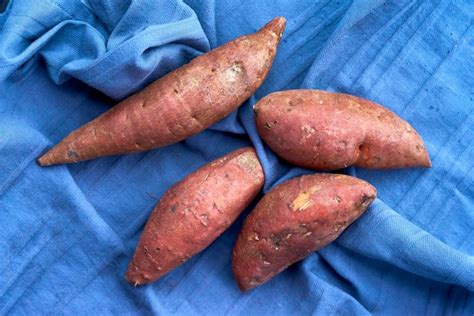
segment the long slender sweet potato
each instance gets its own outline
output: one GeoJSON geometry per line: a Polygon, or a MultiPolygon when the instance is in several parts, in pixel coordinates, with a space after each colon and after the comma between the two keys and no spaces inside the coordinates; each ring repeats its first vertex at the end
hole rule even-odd
{"type": "Polygon", "coordinates": [[[71,163],[103,156],[144,151],[175,143],[200,132],[228,115],[250,97],[265,79],[271,66],[285,26],[285,18],[277,17],[256,33],[240,37],[217,48],[195,59],[153,83],[140,92],[129,97],[105,113],[70,134],[38,160],[39,164],[44,166],[62,163],[71,163]]]}
{"type": "Polygon", "coordinates": [[[316,174],[295,178],[280,185],[265,195],[246,219],[234,249],[232,263],[234,275],[241,290],[248,290],[264,283],[292,264],[302,259],[312,252],[325,246],[337,238],[345,228],[360,216],[376,196],[376,189],[366,182],[349,176],[329,174],[316,174]]]}
{"type": "Polygon", "coordinates": [[[370,101],[350,95],[313,90],[290,90],[271,94],[263,98],[254,107],[256,124],[260,135],[272,150],[285,160],[296,165],[312,169],[327,170],[333,170],[342,168],[352,165],[368,168],[399,168],[416,166],[427,167],[431,166],[430,158],[422,140],[415,130],[409,124],[394,113],[383,107],[370,101]]]}
{"type": "Polygon", "coordinates": [[[264,181],[263,171],[255,152],[252,148],[245,148],[233,152],[208,164],[190,175],[167,191],[154,210],[147,222],[126,275],[126,279],[135,286],[152,282],[158,279],[209,245],[228,228],[262,188],[264,181]]]}

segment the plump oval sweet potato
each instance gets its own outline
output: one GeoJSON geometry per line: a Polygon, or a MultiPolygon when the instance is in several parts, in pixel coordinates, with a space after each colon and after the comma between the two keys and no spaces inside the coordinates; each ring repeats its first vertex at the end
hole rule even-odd
{"type": "Polygon", "coordinates": [[[360,216],[376,196],[376,189],[366,182],[350,176],[330,174],[316,174],[298,177],[285,182],[266,194],[246,219],[233,251],[232,268],[239,287],[243,291],[251,289],[266,282],[274,276],[292,264],[302,259],[312,252],[325,246],[337,238],[345,228],[360,216]]]}
{"type": "Polygon", "coordinates": [[[254,107],[256,123],[259,134],[272,150],[282,158],[293,164],[311,169],[324,170],[335,170],[352,165],[368,168],[398,168],[419,166],[424,167],[431,167],[431,162],[428,153],[422,140],[418,134],[409,124],[394,113],[376,103],[357,97],[345,94],[333,93],[315,90],[289,90],[268,95],[259,101],[254,107]]]}
{"type": "Polygon", "coordinates": [[[103,156],[144,151],[175,143],[198,133],[227,116],[251,96],[264,80],[270,69],[286,23],[284,18],[277,17],[256,33],[240,37],[196,58],[189,63],[156,81],[140,92],[131,96],[97,118],[73,132],[39,159],[39,164],[44,166],[62,163],[71,163],[103,156]]]}
{"type": "Polygon", "coordinates": [[[129,265],[126,275],[126,279],[135,286],[152,282],[158,279],[188,259],[208,246],[228,228],[262,188],[264,181],[264,176],[262,168],[253,148],[242,148],[210,163],[191,174],[168,190],[164,195],[148,219],[132,260],[129,265]]]}

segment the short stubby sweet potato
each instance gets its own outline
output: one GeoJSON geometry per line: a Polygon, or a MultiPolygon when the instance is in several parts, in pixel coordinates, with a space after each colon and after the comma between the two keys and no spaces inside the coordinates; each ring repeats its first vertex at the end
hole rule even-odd
{"type": "Polygon", "coordinates": [[[320,249],[336,239],[341,233],[345,229],[362,214],[376,197],[376,189],[366,182],[350,176],[331,174],[316,174],[298,177],[280,184],[264,196],[245,220],[233,251],[232,268],[239,287],[243,291],[249,290],[266,282],[274,276],[292,264],[304,258],[310,253],[320,249]]]}
{"type": "Polygon", "coordinates": [[[235,220],[262,188],[264,181],[264,176],[262,168],[253,148],[244,148],[233,152],[204,166],[169,189],[163,196],[149,218],[146,224],[133,257],[129,265],[126,275],[126,280],[135,286],[153,282],[208,246],[226,230],[235,220]]]}
{"type": "Polygon", "coordinates": [[[256,124],[260,135],[268,146],[278,155],[290,163],[307,168],[319,170],[334,170],[353,165],[366,168],[384,168],[427,167],[431,166],[429,155],[421,138],[412,126],[391,111],[371,101],[345,94],[327,92],[316,90],[290,90],[270,94],[259,101],[254,108],[256,124]]]}
{"type": "Polygon", "coordinates": [[[282,16],[271,21],[259,31],[253,34],[240,37],[196,58],[189,63],[168,74],[150,85],[143,90],[131,96],[100,116],[70,134],[37,161],[43,166],[87,160],[103,156],[139,152],[175,143],[198,133],[230,114],[252,95],[265,79],[272,65],[286,22],[282,16]]]}

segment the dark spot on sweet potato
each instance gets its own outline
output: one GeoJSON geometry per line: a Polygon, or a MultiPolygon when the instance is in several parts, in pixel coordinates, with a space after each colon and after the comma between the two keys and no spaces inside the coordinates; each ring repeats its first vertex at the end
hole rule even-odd
{"type": "Polygon", "coordinates": [[[358,203],[360,207],[365,208],[372,202],[373,198],[366,194],[363,194],[358,203]]]}
{"type": "Polygon", "coordinates": [[[175,92],[173,93],[179,94],[179,90],[175,88],[173,91],[175,92]]]}
{"type": "Polygon", "coordinates": [[[177,208],[177,205],[175,204],[171,206],[170,211],[173,213],[175,213],[177,208]]]}
{"type": "Polygon", "coordinates": [[[249,283],[251,286],[259,285],[261,282],[261,278],[257,277],[253,278],[249,281],[249,283]]]}
{"type": "Polygon", "coordinates": [[[340,196],[336,195],[335,199],[337,203],[341,203],[342,199],[340,196]]]}
{"type": "Polygon", "coordinates": [[[71,158],[75,159],[79,158],[79,156],[75,151],[69,150],[67,153],[68,157],[71,158]]]}
{"type": "Polygon", "coordinates": [[[281,236],[272,234],[270,237],[270,239],[272,243],[275,250],[278,250],[280,248],[282,240],[281,236]]]}
{"type": "Polygon", "coordinates": [[[216,72],[216,68],[213,68],[212,67],[211,72],[215,73],[213,72],[216,72]]]}
{"type": "Polygon", "coordinates": [[[214,202],[212,206],[214,210],[215,209],[218,213],[220,213],[224,212],[219,208],[215,202],[214,202]]]}

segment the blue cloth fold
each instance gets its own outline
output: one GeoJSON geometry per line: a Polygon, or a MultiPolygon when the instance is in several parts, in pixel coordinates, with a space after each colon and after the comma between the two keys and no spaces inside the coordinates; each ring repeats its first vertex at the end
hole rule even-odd
{"type": "Polygon", "coordinates": [[[15,0],[0,15],[0,228],[0,314],[76,314],[277,315],[474,315],[474,4],[470,1],[383,1],[275,0],[271,1],[161,0],[155,1],[107,0],[15,0]],[[255,145],[266,173],[265,192],[288,178],[311,172],[282,162],[261,141],[254,126],[252,104],[270,92],[293,88],[315,88],[354,94],[383,104],[411,123],[423,136],[434,164],[432,169],[378,170],[347,168],[344,172],[365,179],[377,187],[378,198],[366,213],[332,244],[287,269],[271,281],[248,293],[240,293],[233,279],[230,266],[231,251],[243,220],[253,206],[225,233],[208,248],[154,284],[135,289],[125,282],[123,276],[145,222],[157,201],[170,186],[209,161],[242,146],[255,145]],[[145,153],[102,158],[72,165],[41,168],[35,162],[36,157],[71,131],[110,108],[115,103],[204,52],[245,33],[254,32],[278,14],[289,20],[274,65],[264,85],[237,111],[205,131],[177,144],[145,153]]]}

